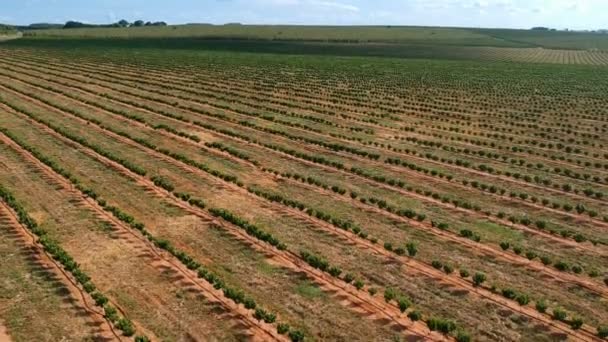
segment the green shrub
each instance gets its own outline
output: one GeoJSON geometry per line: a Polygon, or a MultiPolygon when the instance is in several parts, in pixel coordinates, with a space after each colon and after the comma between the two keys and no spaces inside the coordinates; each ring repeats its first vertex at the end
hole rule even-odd
{"type": "Polygon", "coordinates": [[[434,268],[439,269],[439,270],[442,269],[443,265],[440,261],[436,260],[433,260],[431,264],[434,268]]]}
{"type": "Polygon", "coordinates": [[[421,319],[422,317],[422,316],[421,312],[417,311],[418,310],[414,310],[408,313],[408,318],[413,321],[417,321],[421,319]]]}
{"type": "Polygon", "coordinates": [[[603,338],[608,338],[608,326],[600,326],[598,327],[597,328],[597,333],[598,337],[603,338]]]}
{"type": "Polygon", "coordinates": [[[131,336],[135,333],[135,329],[131,321],[125,318],[120,318],[115,326],[124,333],[122,334],[126,336],[131,336]]]}
{"type": "Polygon", "coordinates": [[[445,334],[449,334],[450,333],[456,329],[456,324],[452,321],[439,318],[436,318],[432,317],[427,321],[427,325],[431,331],[439,331],[445,334]]]}
{"type": "Polygon", "coordinates": [[[507,288],[506,288],[502,290],[502,294],[505,298],[512,299],[516,298],[517,294],[516,293],[513,289],[507,288]]]}
{"type": "Polygon", "coordinates": [[[386,302],[389,302],[397,297],[397,293],[395,289],[388,287],[390,288],[386,288],[384,292],[384,298],[386,302]]]}
{"type": "Polygon", "coordinates": [[[459,342],[469,342],[471,341],[471,337],[470,336],[467,332],[460,330],[459,330],[456,335],[456,341],[459,342]]]}
{"type": "Polygon", "coordinates": [[[550,265],[552,262],[551,258],[547,256],[543,256],[540,258],[542,263],[545,265],[550,265]]]}
{"type": "Polygon", "coordinates": [[[527,259],[532,260],[536,258],[537,256],[537,254],[531,251],[527,251],[529,252],[525,252],[527,253],[525,254],[527,259]]]}
{"type": "Polygon", "coordinates": [[[537,301],[535,307],[536,305],[536,310],[541,313],[545,313],[547,309],[547,305],[545,301],[541,299],[537,301]]]}
{"type": "Polygon", "coordinates": [[[398,305],[399,308],[402,313],[406,311],[411,305],[411,303],[409,299],[404,297],[400,297],[397,301],[398,305]]]}
{"type": "Polygon", "coordinates": [[[567,317],[567,313],[562,309],[561,308],[557,308],[553,310],[553,314],[552,315],[553,319],[561,321],[565,321],[567,317]]]}
{"type": "Polygon", "coordinates": [[[300,342],[304,341],[305,336],[304,335],[301,331],[295,330],[291,330],[288,335],[291,341],[294,342],[300,342]]]}
{"type": "Polygon", "coordinates": [[[573,330],[577,330],[581,328],[582,327],[584,322],[583,322],[582,318],[578,317],[576,317],[571,320],[570,325],[573,330]]]}
{"type": "Polygon", "coordinates": [[[345,275],[343,280],[347,283],[349,283],[353,282],[354,278],[354,276],[353,275],[348,273],[348,274],[345,275]]]}
{"type": "Polygon", "coordinates": [[[569,270],[569,266],[566,262],[562,261],[559,261],[554,264],[555,268],[559,270],[560,271],[564,271],[564,272],[569,270]]]}
{"type": "Polygon", "coordinates": [[[410,257],[415,257],[418,252],[417,244],[413,242],[410,242],[406,244],[406,248],[410,257]]]}
{"type": "Polygon", "coordinates": [[[446,274],[450,274],[453,273],[454,270],[452,266],[446,264],[446,265],[443,266],[443,270],[446,274]]]}
{"type": "Polygon", "coordinates": [[[334,277],[339,277],[342,272],[340,268],[336,266],[332,266],[328,269],[328,273],[334,277]]]}
{"type": "Polygon", "coordinates": [[[484,273],[478,272],[473,276],[473,282],[475,286],[479,286],[484,282],[486,281],[486,276],[484,273]]]}
{"type": "Polygon", "coordinates": [[[528,295],[526,294],[520,294],[518,295],[517,295],[516,299],[519,304],[523,306],[528,304],[530,300],[528,295]]]}

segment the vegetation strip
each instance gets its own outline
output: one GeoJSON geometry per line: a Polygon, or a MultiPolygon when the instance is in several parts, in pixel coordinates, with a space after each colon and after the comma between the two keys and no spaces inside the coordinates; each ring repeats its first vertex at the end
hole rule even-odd
{"type": "MultiPolygon", "coordinates": [[[[502,216],[501,218],[501,213],[497,214],[499,221],[508,226],[515,227],[524,228],[524,231],[530,231],[528,227],[525,227],[527,226],[523,224],[519,224],[519,219],[510,217],[510,222],[505,220],[504,221],[502,216]]],[[[384,180],[385,183],[388,183],[388,185],[394,184],[395,185],[401,185],[391,180],[388,181],[384,180]]],[[[552,232],[552,234],[551,235],[547,235],[547,234],[541,231],[539,231],[541,235],[545,236],[549,236],[553,235],[560,233],[558,232],[552,232]]],[[[321,162],[321,164],[324,164],[322,160],[311,159],[315,162],[321,162]]],[[[374,178],[372,177],[373,180],[381,182],[383,181],[382,179],[374,178]]],[[[576,241],[579,241],[579,239],[578,235],[577,235],[573,237],[576,241]]],[[[227,133],[229,131],[223,130],[218,130],[223,133],[227,133]]],[[[584,241],[588,239],[581,237],[580,241],[584,241]]],[[[464,206],[465,210],[469,210],[467,206],[466,205],[464,206]]],[[[360,173],[362,172],[359,170],[354,170],[360,173]]],[[[435,200],[434,203],[439,203],[439,202],[435,200]]],[[[561,232],[561,235],[564,235],[564,233],[565,232],[561,232]]],[[[266,147],[270,147],[264,144],[262,144],[266,147]]],[[[417,193],[418,196],[423,195],[417,193]]],[[[287,152],[282,150],[281,150],[281,152],[287,152]]],[[[247,141],[251,142],[251,139],[247,141]]],[[[572,234],[571,234],[568,236],[572,236],[572,234]]],[[[272,147],[272,145],[269,146],[272,147]]],[[[234,138],[234,133],[233,136],[234,138]]]]}
{"type": "MultiPolygon", "coordinates": [[[[432,271],[432,268],[428,268],[425,266],[420,267],[420,265],[416,266],[417,262],[410,259],[407,264],[423,274],[427,274],[431,277],[436,277],[448,281],[453,284],[459,284],[458,286],[471,289],[473,293],[476,293],[485,298],[492,301],[509,307],[514,310],[526,315],[531,318],[539,319],[549,325],[564,331],[564,327],[560,326],[560,325],[545,319],[544,316],[538,314],[524,309],[523,312],[521,307],[510,305],[512,304],[506,302],[500,297],[495,295],[491,292],[481,288],[479,286],[485,279],[485,275],[483,275],[483,279],[479,277],[480,281],[477,279],[480,274],[476,274],[473,280],[476,286],[474,287],[465,282],[456,278],[449,278],[444,275],[444,273],[432,271]]],[[[565,333],[579,335],[579,339],[583,337],[579,332],[569,332],[566,328],[565,333]]],[[[593,336],[588,333],[589,329],[584,327],[585,335],[588,336],[593,336]]],[[[370,247],[375,248],[373,244],[369,243],[370,247]]],[[[348,235],[350,233],[344,232],[348,235]]]]}
{"type": "MultiPolygon", "coordinates": [[[[210,170],[204,166],[203,166],[182,156],[173,154],[174,153],[162,152],[181,161],[183,161],[190,166],[194,166],[206,172],[208,172],[225,180],[240,183],[235,179],[231,179],[227,177],[223,177],[220,173],[210,170]]],[[[277,199],[254,190],[248,188],[248,191],[268,200],[282,204],[302,210],[305,208],[305,205],[296,203],[292,203],[283,199],[277,199]]],[[[314,211],[306,211],[309,215],[323,220],[341,229],[349,229],[353,227],[344,225],[334,218],[332,218],[320,212],[315,213],[314,211]]],[[[606,291],[602,288],[595,286],[592,283],[579,281],[576,277],[569,279],[591,290],[602,294],[606,291]]],[[[403,213],[396,210],[391,210],[391,212],[396,212],[401,216],[405,216],[412,218],[417,214],[413,211],[411,217],[407,212],[403,213]]],[[[359,234],[363,237],[359,228],[355,227],[355,234],[359,234]]],[[[554,272],[550,274],[558,279],[563,278],[554,272]]],[[[372,199],[372,203],[378,203],[379,208],[386,208],[386,206],[382,207],[381,202],[376,202],[372,199]]],[[[424,220],[423,216],[418,215],[418,221],[424,220]]],[[[145,145],[146,147],[153,148],[153,146],[145,145]]],[[[512,260],[514,256],[512,256],[507,260],[512,260]]]]}
{"type": "MultiPolygon", "coordinates": [[[[535,205],[534,203],[530,202],[526,202],[528,206],[529,205],[539,209],[543,209],[551,211],[555,211],[555,209],[547,206],[543,207],[539,205],[535,205]]],[[[588,210],[589,215],[592,217],[598,214],[592,210],[588,210]]],[[[503,199],[508,199],[519,198],[518,196],[504,196],[503,199]]],[[[568,215],[572,217],[577,217],[572,214],[568,212],[564,212],[565,215],[568,215]]],[[[605,224],[601,221],[597,221],[597,220],[593,222],[595,222],[601,224],[605,224]]],[[[573,208],[571,207],[573,206],[564,204],[564,207],[568,206],[568,208],[573,208]]],[[[580,208],[585,208],[577,204],[577,208],[582,207],[580,208]]],[[[490,192],[486,192],[491,195],[494,193],[490,192]]],[[[476,185],[476,181],[471,184],[476,185]]],[[[523,196],[525,194],[519,194],[523,196]]],[[[485,188],[486,186],[482,184],[485,188]]],[[[543,200],[543,204],[545,203],[543,200]]]]}
{"type": "MultiPolygon", "coordinates": [[[[249,115],[251,114],[247,114],[249,113],[239,111],[239,114],[249,115]]],[[[163,87],[166,87],[166,85],[162,85],[156,84],[155,85],[163,87]]],[[[437,162],[437,160],[433,159],[429,160],[432,162],[437,162]]],[[[457,167],[452,163],[450,163],[452,167],[457,167]]],[[[414,156],[416,157],[414,158],[420,158],[418,157],[414,156]]],[[[91,75],[88,76],[91,77],[91,75]]],[[[363,154],[366,155],[368,154],[363,154]]],[[[423,155],[422,157],[424,157],[423,155]]],[[[428,171],[427,169],[426,171],[428,171]]],[[[263,119],[263,116],[262,117],[263,119]]]]}
{"type": "MultiPolygon", "coordinates": [[[[424,336],[430,334],[429,330],[411,321],[404,317],[398,317],[397,312],[395,307],[386,306],[377,300],[355,292],[345,289],[345,284],[341,285],[326,277],[320,276],[314,272],[306,272],[314,279],[326,284],[330,284],[348,295],[350,299],[364,303],[371,304],[367,310],[371,310],[372,313],[380,313],[385,315],[390,319],[400,324],[409,329],[414,333],[424,336]]],[[[172,185],[161,178],[153,176],[150,182],[140,178],[140,180],[144,186],[148,183],[161,188],[167,193],[159,193],[174,200],[179,199],[187,204],[176,203],[181,207],[189,211],[198,216],[205,218],[209,218],[208,214],[201,213],[200,209],[204,206],[203,202],[192,197],[188,194],[176,192],[172,185]]],[[[246,231],[248,235],[252,236],[277,248],[278,250],[285,249],[285,246],[276,239],[267,233],[235,216],[231,213],[223,209],[209,208],[211,215],[219,217],[241,228],[246,231]]],[[[279,255],[283,254],[283,259],[296,270],[302,270],[302,264],[297,261],[297,256],[290,256],[290,253],[285,252],[281,253],[272,250],[264,249],[267,252],[279,255]]],[[[124,165],[120,163],[119,158],[112,161],[124,169],[133,173],[128,177],[135,178],[144,176],[128,168],[131,164],[124,165]]],[[[220,226],[226,228],[226,224],[217,224],[220,226]]],[[[299,336],[302,334],[296,331],[295,336],[299,336]]],[[[111,159],[113,158],[101,155],[105,158],[111,159]]],[[[434,339],[442,339],[435,335],[434,339]]],[[[38,124],[44,124],[42,120],[38,124]]],[[[60,131],[55,133],[61,135],[60,131]]],[[[35,116],[30,118],[35,120],[35,116]]],[[[69,135],[65,139],[70,139],[69,135]]],[[[87,196],[91,197],[90,192],[87,196]]],[[[242,238],[247,236],[240,235],[242,238]]]]}
{"type": "MultiPolygon", "coordinates": [[[[33,234],[37,237],[36,243],[41,245],[45,253],[50,256],[53,260],[62,265],[63,269],[68,272],[78,283],[87,294],[103,312],[105,319],[109,322],[125,336],[133,336],[136,332],[134,325],[129,319],[121,315],[109,301],[107,297],[97,289],[89,276],[81,270],[78,264],[61,246],[56,240],[52,239],[44,229],[40,228],[38,224],[28,213],[25,209],[9,191],[0,183],[0,197],[4,203],[8,206],[16,213],[19,224],[23,225],[33,234]]],[[[134,336],[135,341],[140,341],[149,340],[144,335],[134,336]]]]}
{"type": "MultiPolygon", "coordinates": [[[[460,340],[470,337],[456,335],[461,326],[478,338],[532,340],[546,336],[567,338],[567,334],[543,323],[542,318],[580,334],[604,337],[607,311],[602,297],[575,284],[578,280],[600,283],[608,269],[603,265],[608,241],[602,234],[605,223],[599,221],[608,202],[602,196],[608,189],[603,183],[608,130],[604,71],[581,68],[494,64],[493,68],[480,68],[476,63],[385,59],[362,57],[340,60],[268,53],[260,56],[215,50],[167,49],[138,42],[99,41],[103,49],[86,41],[27,40],[2,46],[8,60],[1,75],[4,101],[26,110],[52,127],[0,103],[4,127],[48,156],[65,157],[65,166],[85,177],[81,180],[128,210],[151,214],[151,229],[197,258],[218,260],[218,271],[235,285],[241,284],[287,320],[299,320],[285,307],[310,314],[307,302],[318,304],[322,316],[298,324],[312,339],[324,336],[373,339],[371,331],[388,340],[397,326],[369,310],[365,313],[375,321],[362,320],[337,305],[355,306],[328,286],[304,275],[308,273],[333,278],[329,283],[343,285],[356,295],[378,295],[399,315],[460,340]],[[553,192],[457,170],[450,164],[558,190],[553,192]],[[108,152],[116,161],[53,130],[53,126],[108,152]],[[501,302],[499,306],[468,290],[448,282],[455,278],[501,302]],[[294,269],[279,265],[277,255],[293,254],[299,263],[294,269]],[[517,259],[557,275],[554,281],[530,267],[518,267],[517,259]],[[427,271],[444,275],[432,277],[404,264],[413,259],[427,271]],[[148,172],[141,176],[119,163],[122,159],[148,172]],[[220,128],[250,138],[254,143],[222,135],[220,128]],[[295,159],[263,146],[259,142],[292,152],[295,159]],[[542,314],[533,320],[508,306],[542,314]],[[556,239],[526,233],[524,227],[553,235],[556,239]],[[240,250],[238,266],[224,260],[240,250]],[[357,152],[376,152],[382,164],[357,152]],[[208,205],[222,207],[215,218],[208,205]],[[191,122],[205,123],[217,130],[201,128],[191,122]],[[273,296],[281,292],[295,295],[288,299],[273,296]],[[357,148],[346,152],[331,143],[357,148]],[[499,254],[484,253],[481,247],[489,247],[499,254]],[[253,282],[265,285],[259,295],[253,282]],[[412,194],[404,196],[391,185],[412,194]],[[506,224],[492,224],[497,217],[506,224]],[[186,71],[184,79],[174,76],[186,71]]],[[[33,187],[62,191],[46,196],[80,212],[99,205],[84,197],[7,138],[3,139],[8,171],[23,170],[33,187]]],[[[146,273],[155,277],[173,258],[124,224],[105,212],[87,218],[112,222],[99,228],[135,257],[153,261],[146,273]]],[[[176,298],[147,280],[143,292],[179,304],[183,286],[191,290],[195,283],[174,281],[160,278],[178,294],[176,298]]],[[[179,323],[182,313],[163,305],[161,312],[179,323]]],[[[201,333],[199,323],[185,327],[192,337],[201,333]]],[[[230,327],[241,331],[248,324],[230,327]]],[[[262,322],[267,314],[254,314],[262,322]]],[[[153,309],[159,302],[145,304],[153,309]]]]}
{"type": "MultiPolygon", "coordinates": [[[[4,128],[0,127],[0,132],[15,145],[24,150],[33,158],[39,162],[45,165],[65,180],[70,182],[82,195],[91,199],[87,204],[93,207],[97,207],[104,212],[119,221],[119,226],[130,227],[125,229],[139,231],[145,239],[157,247],[167,252],[180,261],[183,265],[200,279],[205,280],[217,290],[221,290],[224,296],[232,301],[237,305],[242,304],[249,310],[255,310],[259,313],[264,313],[263,319],[267,314],[269,318],[263,320],[269,323],[274,323],[277,317],[269,313],[258,306],[253,300],[248,297],[240,290],[228,287],[220,278],[185,253],[173,247],[169,241],[157,238],[148,231],[143,223],[137,221],[134,217],[114,206],[110,205],[93,190],[82,185],[81,181],[54,161],[46,157],[35,149],[27,145],[9,131],[4,128]]],[[[265,328],[260,328],[267,336],[276,339],[281,340],[278,334],[270,331],[265,328]]],[[[259,324],[250,317],[246,317],[255,327],[259,324]]],[[[302,335],[295,330],[291,332],[296,336],[302,335]]],[[[201,203],[193,199],[192,203],[201,203]]]]}
{"type": "MultiPolygon", "coordinates": [[[[294,207],[298,209],[302,210],[306,207],[301,204],[293,205],[289,201],[285,202],[285,200],[281,199],[276,200],[271,196],[262,196],[262,193],[248,188],[249,192],[253,193],[266,199],[275,202],[289,206],[294,207]]],[[[318,212],[315,214],[313,210],[313,212],[307,211],[308,215],[322,219],[335,226],[342,229],[349,229],[352,227],[344,226],[339,222],[334,219],[326,218],[325,219],[326,215],[318,212]]],[[[579,281],[576,277],[570,277],[568,281],[572,281],[584,287],[601,294],[605,293],[604,289],[596,286],[592,283],[579,281]]],[[[550,274],[558,279],[563,279],[564,277],[559,275],[554,272],[550,272],[550,274]]],[[[197,166],[197,163],[185,159],[185,162],[190,165],[197,166]]],[[[361,230],[355,227],[355,234],[359,234],[361,230]]],[[[202,168],[204,171],[209,172],[209,169],[202,168]]],[[[508,260],[512,260],[514,256],[510,256],[508,260]]],[[[211,172],[212,174],[217,176],[217,173],[211,172]]],[[[399,214],[405,216],[410,216],[406,214],[399,214]]],[[[183,157],[177,159],[183,160],[183,157]]],[[[415,216],[415,213],[411,214],[415,216]]],[[[543,270],[542,266],[540,269],[543,270]]],[[[235,179],[231,181],[236,181],[235,179]]],[[[360,235],[363,237],[363,234],[360,235]]],[[[416,223],[414,220],[414,224],[416,223]]]]}

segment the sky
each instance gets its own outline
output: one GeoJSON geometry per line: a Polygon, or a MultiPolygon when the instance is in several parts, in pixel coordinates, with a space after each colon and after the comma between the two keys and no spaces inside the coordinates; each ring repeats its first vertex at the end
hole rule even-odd
{"type": "Polygon", "coordinates": [[[237,22],[245,24],[361,25],[401,25],[522,28],[543,26],[561,29],[608,29],[608,0],[16,0],[0,0],[0,22],[19,25],[40,22],[62,23],[71,20],[93,23],[112,23],[124,18],[129,21],[140,19],[147,21],[164,21],[170,24],[193,23],[205,23],[220,24],[237,22]]]}

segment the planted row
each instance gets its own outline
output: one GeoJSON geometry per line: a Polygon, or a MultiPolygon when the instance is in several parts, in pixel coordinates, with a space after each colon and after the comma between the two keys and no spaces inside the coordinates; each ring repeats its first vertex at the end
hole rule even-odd
{"type": "MultiPolygon", "coordinates": [[[[4,186],[0,183],[0,199],[3,201],[17,213],[18,221],[39,238],[37,241],[51,257],[62,265],[64,269],[70,273],[90,296],[95,301],[96,305],[103,309],[105,318],[109,321],[126,336],[133,336],[136,332],[135,328],[130,320],[124,316],[121,316],[118,312],[109,302],[108,298],[99,290],[96,287],[89,276],[81,269],[79,265],[60,245],[56,240],[52,239],[44,229],[40,228],[36,221],[30,216],[26,210],[4,186]]],[[[144,336],[137,336],[136,340],[148,339],[144,336]]],[[[6,134],[5,129],[1,128],[2,132],[6,134]]]]}
{"type": "MultiPolygon", "coordinates": [[[[241,290],[234,289],[225,284],[218,276],[214,274],[186,253],[176,248],[167,240],[158,238],[154,236],[146,229],[144,224],[138,221],[131,215],[125,212],[118,207],[109,205],[106,200],[102,199],[93,189],[87,188],[77,179],[51,159],[43,156],[39,151],[27,145],[7,130],[0,127],[0,130],[4,133],[16,143],[29,152],[35,157],[68,180],[81,192],[85,195],[95,200],[101,208],[126,224],[130,227],[139,231],[151,242],[157,247],[165,250],[178,259],[185,266],[189,269],[197,273],[200,278],[206,280],[217,289],[222,290],[226,296],[237,304],[245,304],[250,309],[265,313],[261,319],[267,320],[274,315],[258,307],[252,299],[244,296],[241,290]]],[[[198,199],[193,198],[186,194],[177,193],[181,199],[199,207],[204,205],[203,201],[198,199]]],[[[293,335],[296,341],[303,341],[303,334],[298,331],[294,330],[289,332],[289,336],[293,335]]],[[[286,327],[283,323],[282,328],[286,327]]]]}

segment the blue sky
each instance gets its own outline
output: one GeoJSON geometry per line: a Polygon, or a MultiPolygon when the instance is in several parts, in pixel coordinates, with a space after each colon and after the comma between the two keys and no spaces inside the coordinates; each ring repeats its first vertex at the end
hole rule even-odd
{"type": "Polygon", "coordinates": [[[76,20],[93,23],[109,23],[124,18],[130,21],[137,19],[156,21],[162,20],[172,24],[195,22],[220,24],[230,22],[238,22],[252,24],[282,24],[389,25],[414,25],[527,28],[534,26],[548,26],[557,28],[586,29],[608,28],[608,0],[0,0],[0,22],[15,24],[25,24],[35,22],[55,22],[62,23],[68,20],[76,20]]]}

